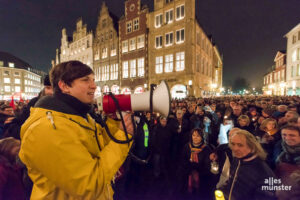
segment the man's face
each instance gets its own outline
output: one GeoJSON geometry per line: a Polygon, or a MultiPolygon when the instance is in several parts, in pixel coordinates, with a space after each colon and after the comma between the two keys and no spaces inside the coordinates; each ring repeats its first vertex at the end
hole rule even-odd
{"type": "Polygon", "coordinates": [[[240,126],[242,127],[247,126],[248,121],[245,119],[241,119],[238,121],[240,126]]]}
{"type": "Polygon", "coordinates": [[[295,146],[300,145],[300,136],[298,132],[299,131],[293,130],[284,129],[281,131],[282,137],[282,138],[288,146],[295,146]]]}
{"type": "Polygon", "coordinates": [[[45,95],[50,96],[54,95],[53,94],[53,90],[52,86],[45,86],[44,89],[45,95]]]}
{"type": "Polygon", "coordinates": [[[232,151],[233,156],[237,158],[242,158],[251,153],[251,149],[248,146],[246,142],[246,137],[242,135],[233,134],[230,138],[230,147],[232,151]]]}
{"type": "Polygon", "coordinates": [[[14,114],[13,108],[9,107],[10,108],[5,108],[3,112],[4,114],[8,115],[13,116],[14,114]]]}
{"type": "Polygon", "coordinates": [[[89,104],[93,103],[94,99],[94,95],[96,88],[94,76],[94,74],[90,74],[90,75],[85,76],[74,80],[71,84],[71,87],[66,85],[62,87],[61,88],[62,92],[70,95],[76,98],[82,102],[88,104],[89,104]]]}
{"type": "Polygon", "coordinates": [[[294,117],[293,113],[291,112],[287,112],[285,115],[286,120],[288,121],[290,119],[294,117]]]}

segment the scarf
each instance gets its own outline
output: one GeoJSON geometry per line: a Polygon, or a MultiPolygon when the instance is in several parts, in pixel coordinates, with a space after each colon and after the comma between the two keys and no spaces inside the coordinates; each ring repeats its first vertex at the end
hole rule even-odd
{"type": "Polygon", "coordinates": [[[199,153],[203,150],[206,145],[203,142],[203,140],[200,145],[197,147],[196,147],[190,143],[189,146],[191,151],[190,160],[190,161],[195,163],[199,163],[198,156],[199,153]]]}
{"type": "Polygon", "coordinates": [[[283,153],[284,158],[283,159],[291,163],[300,164],[300,145],[294,146],[288,146],[283,140],[282,142],[282,146],[284,154],[283,153]]]}

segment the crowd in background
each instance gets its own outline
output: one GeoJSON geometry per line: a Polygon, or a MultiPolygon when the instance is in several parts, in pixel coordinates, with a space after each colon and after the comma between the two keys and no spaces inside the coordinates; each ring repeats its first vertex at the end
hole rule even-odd
{"type": "MultiPolygon", "coordinates": [[[[135,140],[128,158],[120,169],[113,184],[115,191],[114,199],[214,199],[216,189],[221,190],[226,198],[239,199],[300,199],[300,120],[299,116],[300,106],[300,97],[296,96],[265,97],[261,96],[225,96],[227,97],[174,99],[171,103],[171,112],[169,116],[162,116],[157,113],[133,113],[137,118],[135,140]],[[261,178],[278,178],[283,185],[292,186],[292,190],[261,191],[261,178]],[[243,146],[243,142],[252,150],[248,153],[243,146]],[[235,182],[239,183],[234,186],[235,182]]],[[[30,109],[38,98],[28,103],[20,102],[14,102],[15,109],[10,105],[11,101],[0,101],[0,199],[29,199],[32,183],[26,173],[26,168],[18,159],[18,151],[20,147],[20,128],[29,115],[30,109]]],[[[45,93],[40,95],[52,95],[45,93]]]]}

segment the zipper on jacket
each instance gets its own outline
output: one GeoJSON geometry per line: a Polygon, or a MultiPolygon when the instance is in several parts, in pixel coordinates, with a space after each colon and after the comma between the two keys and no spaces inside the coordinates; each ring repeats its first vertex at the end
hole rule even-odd
{"type": "Polygon", "coordinates": [[[237,167],[237,168],[235,172],[234,178],[230,189],[229,200],[231,200],[231,197],[233,189],[234,186],[236,181],[237,175],[240,165],[240,161],[241,163],[240,159],[237,167]]]}

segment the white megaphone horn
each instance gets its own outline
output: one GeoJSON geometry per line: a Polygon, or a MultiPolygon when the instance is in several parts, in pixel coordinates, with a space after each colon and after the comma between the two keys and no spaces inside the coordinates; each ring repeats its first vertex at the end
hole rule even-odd
{"type": "MultiPolygon", "coordinates": [[[[118,101],[120,110],[123,111],[151,111],[158,112],[164,116],[168,116],[170,111],[170,107],[171,99],[169,89],[167,83],[163,81],[153,90],[151,86],[151,90],[140,94],[123,95],[125,94],[117,95],[113,95],[116,100],[118,101]]],[[[111,95],[106,95],[97,98],[97,105],[99,110],[103,110],[106,113],[114,113],[117,111],[117,107],[111,95]]]]}

